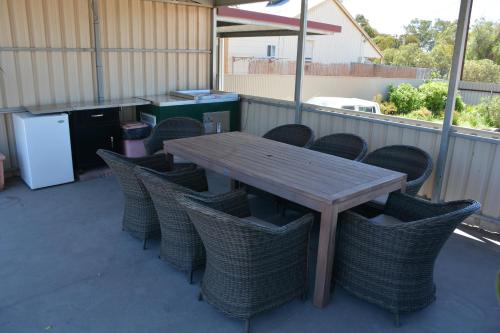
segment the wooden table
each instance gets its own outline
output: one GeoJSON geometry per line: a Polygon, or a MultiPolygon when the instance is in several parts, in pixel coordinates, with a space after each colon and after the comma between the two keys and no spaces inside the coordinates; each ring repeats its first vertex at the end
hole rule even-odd
{"type": "Polygon", "coordinates": [[[335,237],[338,213],[371,200],[381,195],[400,189],[404,192],[406,183],[406,175],[388,170],[298,147],[239,132],[230,132],[183,139],[164,141],[164,150],[171,161],[174,155],[193,162],[203,167],[258,188],[317,211],[321,213],[321,219],[313,304],[318,307],[325,307],[329,301],[335,244],[335,237]]]}

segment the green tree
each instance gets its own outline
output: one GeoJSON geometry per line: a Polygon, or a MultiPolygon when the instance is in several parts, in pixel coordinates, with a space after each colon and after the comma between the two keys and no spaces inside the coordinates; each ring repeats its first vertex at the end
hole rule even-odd
{"type": "Polygon", "coordinates": [[[464,66],[463,75],[462,79],[466,81],[487,82],[500,83],[500,65],[495,64],[492,60],[488,59],[484,59],[480,60],[466,60],[464,66]]]}
{"type": "Polygon", "coordinates": [[[430,53],[430,57],[432,58],[433,62],[433,68],[439,73],[439,77],[447,77],[449,73],[451,66],[453,51],[454,46],[452,44],[442,43],[437,43],[430,53]]]}
{"type": "Polygon", "coordinates": [[[368,35],[372,38],[376,37],[378,33],[369,23],[369,20],[363,15],[358,14],[355,18],[356,22],[361,26],[368,35]]]}
{"type": "Polygon", "coordinates": [[[404,45],[397,49],[387,49],[383,52],[384,56],[384,63],[387,64],[402,66],[416,67],[433,68],[434,63],[429,53],[423,51],[416,43],[411,43],[413,44],[404,45]]]}
{"type": "Polygon", "coordinates": [[[398,38],[395,37],[387,34],[379,34],[373,38],[373,40],[382,51],[391,48],[398,48],[399,46],[399,42],[398,38]]]}
{"type": "Polygon", "coordinates": [[[425,50],[430,51],[434,46],[436,32],[433,28],[432,21],[427,20],[423,20],[415,18],[411,21],[409,25],[405,26],[405,35],[409,37],[414,37],[418,40],[419,46],[425,50]]]}
{"type": "Polygon", "coordinates": [[[491,21],[487,21],[483,18],[476,21],[472,27],[469,34],[467,52],[467,59],[473,60],[490,59],[500,66],[500,22],[496,23],[491,21]]]}

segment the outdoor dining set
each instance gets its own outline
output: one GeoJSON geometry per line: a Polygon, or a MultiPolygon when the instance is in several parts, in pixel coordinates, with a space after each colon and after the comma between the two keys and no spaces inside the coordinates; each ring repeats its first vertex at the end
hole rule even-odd
{"type": "Polygon", "coordinates": [[[193,270],[204,270],[199,297],[226,315],[244,320],[246,333],[249,329],[251,318],[264,311],[270,310],[296,298],[307,299],[308,290],[313,290],[313,304],[320,308],[327,306],[334,283],[356,296],[384,308],[394,315],[395,325],[399,327],[399,314],[423,309],[435,300],[436,290],[433,279],[434,263],[442,247],[457,225],[480,209],[480,204],[472,199],[437,204],[416,196],[432,171],[432,158],[425,151],[413,146],[386,146],[368,153],[368,144],[362,137],[346,133],[331,134],[315,140],[313,131],[305,125],[292,124],[276,127],[260,137],[240,132],[232,132],[204,135],[203,124],[190,118],[170,118],[158,124],[144,143],[149,156],[132,158],[104,150],[97,151],[118,178],[125,198],[122,229],[142,241],[144,250],[150,238],[161,238],[159,258],[187,275],[189,283],[193,283],[193,270]],[[250,200],[255,195],[271,202],[282,216],[288,210],[296,212],[298,217],[289,223],[277,225],[252,215],[250,200]],[[207,169],[225,176],[231,180],[231,191],[221,194],[208,192],[207,169]],[[319,223],[319,231],[314,280],[308,279],[309,258],[311,229],[314,223],[319,223]]]}

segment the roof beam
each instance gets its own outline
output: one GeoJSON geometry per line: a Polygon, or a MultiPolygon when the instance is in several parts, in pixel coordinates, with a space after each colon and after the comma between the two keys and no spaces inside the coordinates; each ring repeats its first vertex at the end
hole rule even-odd
{"type": "Polygon", "coordinates": [[[266,1],[244,0],[213,0],[213,3],[214,7],[230,6],[242,4],[255,3],[260,2],[264,2],[266,1]]]}

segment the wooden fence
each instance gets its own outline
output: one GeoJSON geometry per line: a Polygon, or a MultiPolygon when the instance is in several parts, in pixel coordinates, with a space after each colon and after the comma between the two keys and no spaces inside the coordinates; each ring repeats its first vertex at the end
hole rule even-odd
{"type": "MultiPolygon", "coordinates": [[[[403,78],[424,79],[429,78],[430,70],[425,68],[405,67],[383,65],[375,64],[353,63],[338,63],[333,64],[313,63],[305,63],[305,75],[334,76],[378,77],[393,78],[403,78]]],[[[248,61],[248,74],[261,74],[268,75],[272,74],[285,75],[295,75],[296,61],[269,59],[249,59],[244,61],[248,61]]]]}

